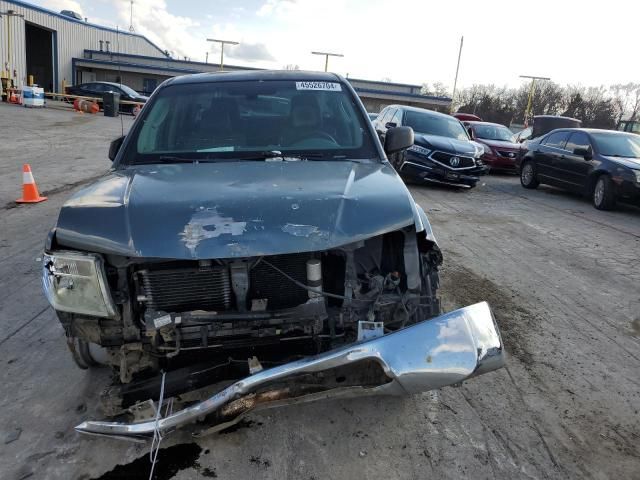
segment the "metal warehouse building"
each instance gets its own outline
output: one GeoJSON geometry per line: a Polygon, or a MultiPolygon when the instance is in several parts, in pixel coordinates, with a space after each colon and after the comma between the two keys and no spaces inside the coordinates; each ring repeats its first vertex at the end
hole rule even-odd
{"type": "MultiPolygon", "coordinates": [[[[68,85],[96,81],[121,82],[142,93],[149,94],[164,80],[173,76],[194,73],[219,71],[219,64],[178,60],[170,58],[162,49],[141,35],[97,25],[17,0],[0,0],[0,58],[2,62],[0,76],[6,82],[19,88],[27,84],[29,76],[33,76],[34,82],[49,92],[61,92],[64,84],[68,85]]],[[[420,85],[413,85],[357,79],[349,79],[368,110],[376,112],[389,104],[402,104],[440,110],[449,109],[451,98],[420,95],[420,85]]],[[[225,70],[243,70],[252,68],[225,64],[225,70]]]]}
{"type": "Polygon", "coordinates": [[[26,84],[28,75],[33,75],[35,82],[47,91],[60,91],[63,79],[69,84],[74,83],[73,64],[74,58],[82,58],[86,49],[99,49],[100,45],[106,49],[161,58],[165,56],[164,52],[142,35],[123,32],[79,20],[17,0],[0,0],[0,37],[1,78],[9,78],[17,88],[26,84]]]}

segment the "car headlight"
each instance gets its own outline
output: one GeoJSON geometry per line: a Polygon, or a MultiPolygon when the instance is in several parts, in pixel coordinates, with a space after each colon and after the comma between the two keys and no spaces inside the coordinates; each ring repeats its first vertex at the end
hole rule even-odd
{"type": "Polygon", "coordinates": [[[421,155],[425,156],[428,156],[431,152],[432,151],[426,148],[425,148],[418,145],[413,145],[407,150],[421,155]]]}
{"type": "Polygon", "coordinates": [[[50,304],[56,310],[102,317],[114,317],[116,313],[116,307],[110,294],[102,259],[99,255],[65,251],[53,254],[44,254],[42,264],[42,281],[44,292],[50,304]]]}
{"type": "Polygon", "coordinates": [[[634,176],[635,174],[636,183],[640,184],[640,170],[633,170],[634,176]]]}
{"type": "Polygon", "coordinates": [[[472,144],[474,148],[474,157],[477,158],[481,157],[485,152],[485,147],[484,145],[480,143],[475,141],[471,141],[472,144]]]}

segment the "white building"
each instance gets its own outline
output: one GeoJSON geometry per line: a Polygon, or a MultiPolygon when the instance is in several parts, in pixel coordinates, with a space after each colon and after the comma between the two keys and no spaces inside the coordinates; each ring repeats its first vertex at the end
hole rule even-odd
{"type": "Polygon", "coordinates": [[[28,75],[34,75],[34,82],[44,87],[45,91],[60,91],[63,79],[69,84],[74,83],[72,67],[73,58],[82,58],[85,50],[110,50],[161,58],[165,56],[164,51],[143,36],[93,24],[64,15],[19,0],[0,0],[0,78],[9,78],[17,88],[26,84],[28,75]]]}

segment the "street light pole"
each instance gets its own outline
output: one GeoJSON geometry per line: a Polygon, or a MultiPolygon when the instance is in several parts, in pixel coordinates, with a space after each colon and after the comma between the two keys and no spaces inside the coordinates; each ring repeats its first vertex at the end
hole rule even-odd
{"type": "Polygon", "coordinates": [[[532,105],[533,98],[535,90],[535,84],[536,80],[551,80],[547,77],[532,76],[524,75],[520,75],[520,78],[524,78],[531,79],[531,84],[528,99],[528,101],[524,116],[524,121],[525,129],[528,125],[528,121],[532,105]]]}
{"type": "Polygon", "coordinates": [[[220,71],[223,71],[224,63],[224,48],[225,44],[233,45],[237,45],[240,43],[238,42],[225,40],[213,39],[207,39],[207,41],[211,42],[220,43],[221,45],[220,69],[220,71]]]}
{"type": "Polygon", "coordinates": [[[462,35],[461,37],[460,44],[455,77],[454,82],[451,105],[450,109],[450,113],[453,113],[454,104],[455,96],[457,85],[459,70],[460,63],[464,37],[462,35]]]}
{"type": "Polygon", "coordinates": [[[328,62],[329,56],[340,57],[344,57],[344,55],[342,54],[326,52],[321,52],[313,51],[312,54],[325,56],[325,67],[324,71],[327,72],[328,70],[328,62]]]}

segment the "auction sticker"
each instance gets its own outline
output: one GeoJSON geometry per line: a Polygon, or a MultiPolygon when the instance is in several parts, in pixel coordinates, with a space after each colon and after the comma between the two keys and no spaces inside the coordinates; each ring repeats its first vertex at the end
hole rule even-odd
{"type": "Polygon", "coordinates": [[[333,91],[341,91],[341,84],[333,82],[310,81],[301,81],[296,83],[296,90],[310,90],[333,91]]]}

